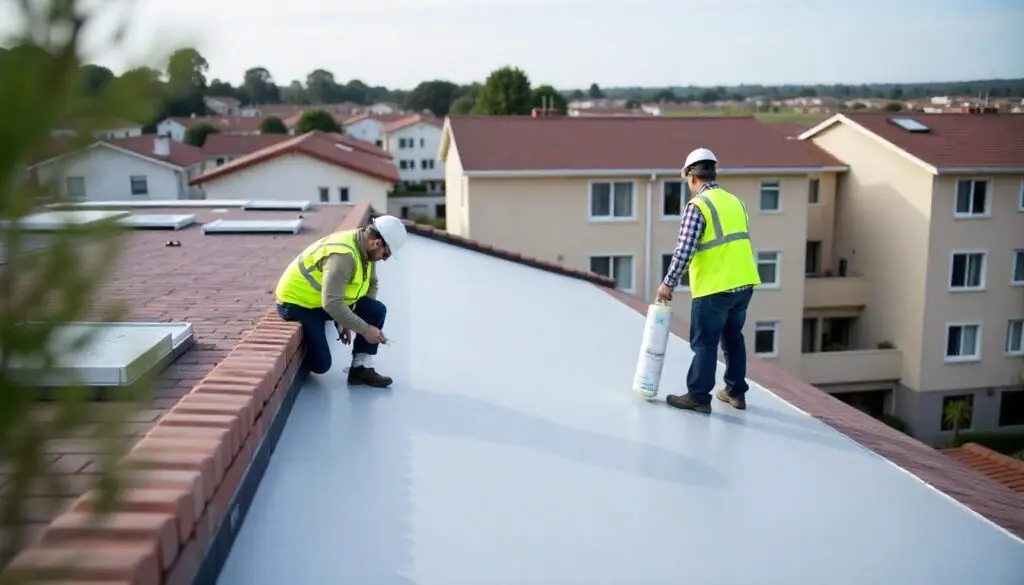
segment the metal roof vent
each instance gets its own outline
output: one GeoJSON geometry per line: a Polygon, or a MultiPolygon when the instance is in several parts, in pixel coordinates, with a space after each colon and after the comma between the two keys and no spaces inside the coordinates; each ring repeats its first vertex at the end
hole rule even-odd
{"type": "Polygon", "coordinates": [[[246,210],[265,210],[288,211],[306,211],[311,205],[309,201],[286,200],[253,200],[247,202],[242,208],[246,210]]]}
{"type": "Polygon", "coordinates": [[[120,223],[128,227],[139,229],[168,229],[177,231],[195,223],[196,219],[195,214],[139,214],[137,215],[131,215],[120,220],[120,223]]]}
{"type": "Polygon", "coordinates": [[[286,233],[297,234],[301,230],[303,223],[302,219],[272,220],[230,220],[220,219],[203,225],[203,234],[225,234],[278,233],[286,233]]]}
{"type": "MultiPolygon", "coordinates": [[[[79,322],[67,324],[56,329],[52,337],[50,350],[57,362],[56,367],[42,378],[40,385],[44,387],[57,387],[75,384],[79,385],[105,387],[127,386],[137,381],[141,376],[162,371],[195,342],[191,323],[101,323],[79,322]],[[90,344],[82,348],[71,347],[87,332],[94,335],[90,344]]],[[[39,368],[39,364],[21,363],[16,358],[11,365],[13,373],[39,368]]]]}

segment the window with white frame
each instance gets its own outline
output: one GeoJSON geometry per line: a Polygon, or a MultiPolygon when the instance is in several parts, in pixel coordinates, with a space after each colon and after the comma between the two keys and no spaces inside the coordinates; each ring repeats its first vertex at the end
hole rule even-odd
{"type": "Polygon", "coordinates": [[[632,292],[634,288],[633,265],[633,257],[629,255],[600,255],[590,257],[590,271],[614,279],[618,288],[623,291],[632,292]]]}
{"type": "Polygon", "coordinates": [[[320,202],[329,202],[329,189],[326,187],[319,187],[319,196],[320,202]]]}
{"type": "Polygon", "coordinates": [[[988,180],[968,179],[957,180],[956,190],[955,211],[955,217],[979,217],[984,216],[988,213],[989,205],[989,184],[988,180]]]}
{"type": "Polygon", "coordinates": [[[663,200],[662,207],[662,217],[676,217],[681,215],[682,209],[691,196],[688,184],[683,181],[663,181],[662,196],[663,200]]]}
{"type": "Polygon", "coordinates": [[[948,324],[947,329],[945,356],[947,361],[976,360],[980,355],[980,338],[981,324],[948,324]]]}
{"type": "Polygon", "coordinates": [[[754,347],[754,353],[760,356],[769,357],[777,355],[778,351],[777,345],[778,327],[778,322],[774,321],[766,322],[755,322],[754,347]]]}
{"type": "Polygon", "coordinates": [[[779,283],[779,262],[780,264],[779,252],[775,251],[759,251],[756,253],[757,261],[757,267],[762,286],[777,286],[779,283]]]}
{"type": "Polygon", "coordinates": [[[951,290],[979,290],[984,287],[985,277],[986,252],[965,252],[953,252],[951,262],[949,286],[951,290]]]}
{"type": "Polygon", "coordinates": [[[769,211],[767,212],[779,211],[781,206],[780,193],[780,184],[779,180],[760,180],[760,194],[759,207],[760,211],[769,211]]]}
{"type": "Polygon", "coordinates": [[[148,195],[148,181],[146,176],[134,175],[130,177],[130,186],[132,195],[148,195]]]}
{"type": "Polygon", "coordinates": [[[85,199],[86,195],[85,182],[84,177],[80,176],[68,176],[66,179],[67,196],[72,199],[85,199]]]}
{"type": "MultiPolygon", "coordinates": [[[[668,272],[672,258],[672,253],[662,254],[661,265],[662,266],[661,277],[662,281],[663,281],[668,272]]],[[[689,280],[688,269],[681,276],[676,288],[679,289],[689,289],[689,280]]]]}
{"type": "Polygon", "coordinates": [[[1012,285],[1024,285],[1024,250],[1018,249],[1014,251],[1011,281],[1012,285]]]}
{"type": "Polygon", "coordinates": [[[1024,355],[1024,319],[1008,320],[1006,335],[1005,351],[1007,355],[1024,355]]]}
{"type": "Polygon", "coordinates": [[[338,187],[339,195],[339,201],[344,203],[349,201],[349,187],[338,187]]]}
{"type": "Polygon", "coordinates": [[[608,181],[606,182],[592,182],[590,188],[590,218],[606,220],[617,219],[631,219],[634,214],[633,204],[634,186],[631,181],[608,181]]]}

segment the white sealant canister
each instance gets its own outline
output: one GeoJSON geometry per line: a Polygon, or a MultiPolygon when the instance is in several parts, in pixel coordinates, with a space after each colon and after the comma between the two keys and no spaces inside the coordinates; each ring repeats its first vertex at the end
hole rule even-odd
{"type": "Polygon", "coordinates": [[[670,305],[660,301],[649,306],[633,383],[633,390],[639,393],[648,399],[653,399],[658,395],[660,381],[662,373],[672,317],[672,309],[670,305]]]}

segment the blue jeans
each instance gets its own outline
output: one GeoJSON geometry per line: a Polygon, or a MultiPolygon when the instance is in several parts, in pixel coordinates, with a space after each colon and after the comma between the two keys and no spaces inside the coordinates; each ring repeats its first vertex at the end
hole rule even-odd
{"type": "MultiPolygon", "coordinates": [[[[322,308],[310,309],[287,303],[277,303],[277,311],[280,317],[287,321],[295,321],[301,324],[306,348],[305,365],[311,373],[323,374],[331,368],[332,358],[326,332],[326,323],[333,321],[332,317],[322,308]]],[[[355,314],[371,325],[379,329],[383,327],[386,315],[386,306],[378,300],[368,297],[362,297],[352,307],[355,314]]],[[[353,344],[353,354],[368,354],[373,355],[377,353],[378,345],[369,343],[360,335],[356,335],[353,344]]]]}
{"type": "Polygon", "coordinates": [[[724,379],[726,387],[733,397],[742,397],[748,389],[746,381],[746,348],[742,331],[753,292],[752,287],[742,291],[718,293],[693,299],[691,305],[690,344],[694,354],[687,376],[688,392],[696,403],[708,404],[712,401],[711,393],[714,388],[717,365],[717,349],[720,342],[725,356],[726,368],[724,379]]]}

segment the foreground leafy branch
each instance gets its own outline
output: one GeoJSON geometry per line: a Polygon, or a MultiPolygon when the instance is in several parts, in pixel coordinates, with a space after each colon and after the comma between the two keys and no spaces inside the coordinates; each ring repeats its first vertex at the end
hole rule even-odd
{"type": "MultiPolygon", "coordinates": [[[[114,508],[124,478],[117,464],[130,445],[124,437],[123,424],[150,392],[148,379],[130,387],[105,390],[103,404],[95,400],[95,390],[71,380],[57,388],[44,388],[42,379],[53,376],[61,358],[93,342],[94,330],[70,338],[64,325],[73,321],[111,322],[123,319],[127,308],[103,297],[101,287],[119,260],[124,234],[115,222],[107,221],[42,233],[29,231],[18,224],[27,214],[40,211],[43,204],[62,202],[62,173],[51,183],[44,183],[28,165],[65,151],[86,147],[94,141],[93,132],[118,120],[148,120],[160,106],[154,99],[153,80],[145,76],[121,76],[97,92],[86,92],[81,59],[81,34],[96,13],[86,11],[79,0],[4,0],[22,16],[17,37],[5,41],[0,53],[0,139],[0,531],[0,568],[26,545],[26,504],[29,497],[62,493],[61,476],[50,469],[52,442],[72,438],[93,441],[92,451],[98,454],[96,487],[100,497],[95,510],[100,515],[114,508]],[[51,136],[54,129],[74,128],[76,135],[57,147],[51,136]]],[[[112,34],[112,47],[121,42],[127,20],[112,34]]],[[[0,574],[0,585],[14,583],[13,575],[0,574]]],[[[98,9],[113,10],[115,2],[106,1],[98,9]]]]}

